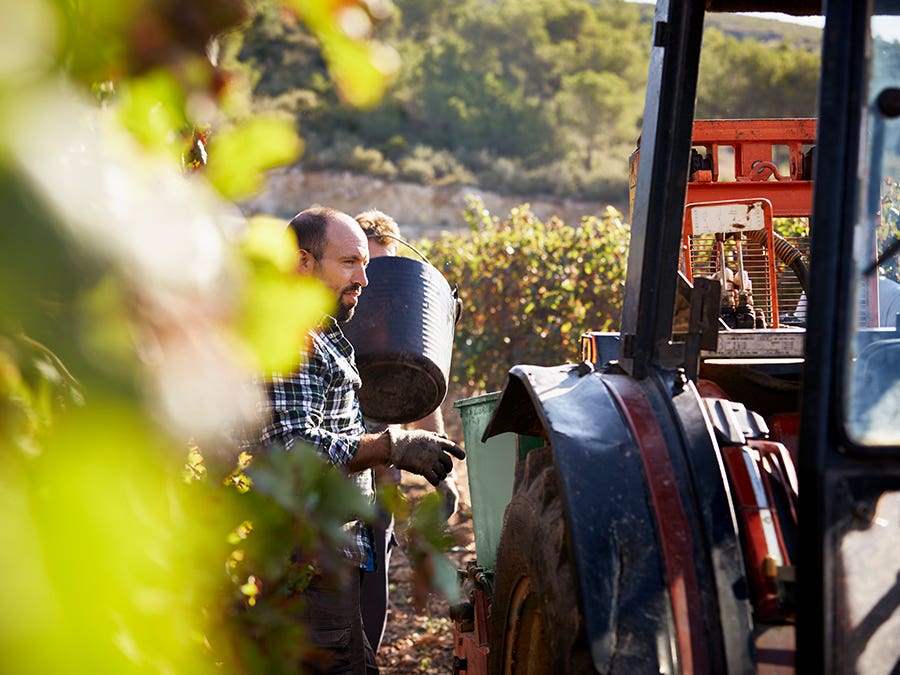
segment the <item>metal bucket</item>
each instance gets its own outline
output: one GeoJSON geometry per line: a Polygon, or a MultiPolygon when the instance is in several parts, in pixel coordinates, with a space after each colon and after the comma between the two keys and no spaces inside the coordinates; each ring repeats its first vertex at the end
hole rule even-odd
{"type": "Polygon", "coordinates": [[[374,258],[367,269],[369,283],[360,296],[353,318],[341,328],[353,345],[362,386],[358,393],[362,413],[371,420],[386,423],[408,423],[422,418],[435,410],[444,399],[447,390],[458,302],[455,292],[437,269],[429,263],[405,257],[385,256],[374,258]]]}

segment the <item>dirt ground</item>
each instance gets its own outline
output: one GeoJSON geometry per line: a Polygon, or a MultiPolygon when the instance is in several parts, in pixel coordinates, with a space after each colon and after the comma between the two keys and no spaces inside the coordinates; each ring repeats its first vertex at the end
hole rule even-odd
{"type": "MultiPolygon", "coordinates": [[[[389,586],[390,592],[387,623],[384,637],[377,659],[382,675],[396,675],[416,673],[453,673],[453,624],[450,619],[447,599],[437,594],[431,593],[424,613],[417,613],[413,601],[412,568],[400,545],[394,548],[389,565],[389,586]]],[[[460,497],[457,513],[447,522],[457,543],[446,553],[457,568],[464,569],[467,561],[475,558],[473,527],[465,462],[458,462],[455,471],[460,497]]],[[[423,478],[404,472],[401,489],[408,500],[414,501],[432,489],[423,478]]]]}

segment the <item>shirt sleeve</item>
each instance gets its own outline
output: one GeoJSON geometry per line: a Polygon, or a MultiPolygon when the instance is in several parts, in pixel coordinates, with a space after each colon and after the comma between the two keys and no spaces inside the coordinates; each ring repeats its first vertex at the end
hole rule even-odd
{"type": "Polygon", "coordinates": [[[336,413],[329,410],[326,397],[331,377],[327,366],[319,355],[312,353],[301,368],[289,375],[273,374],[265,384],[269,409],[266,416],[268,420],[262,431],[262,439],[265,444],[279,442],[289,450],[297,440],[308,443],[327,461],[335,465],[345,465],[356,455],[359,445],[360,435],[349,433],[340,433],[326,429],[325,421],[336,413]]]}

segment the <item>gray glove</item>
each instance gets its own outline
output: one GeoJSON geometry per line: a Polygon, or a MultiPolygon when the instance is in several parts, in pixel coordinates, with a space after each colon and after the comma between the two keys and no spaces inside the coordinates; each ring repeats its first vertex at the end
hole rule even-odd
{"type": "Polygon", "coordinates": [[[405,430],[390,426],[387,431],[390,441],[390,461],[395,467],[421,475],[435,486],[446,477],[454,466],[450,455],[465,460],[465,452],[450,440],[433,432],[421,430],[405,430]]]}

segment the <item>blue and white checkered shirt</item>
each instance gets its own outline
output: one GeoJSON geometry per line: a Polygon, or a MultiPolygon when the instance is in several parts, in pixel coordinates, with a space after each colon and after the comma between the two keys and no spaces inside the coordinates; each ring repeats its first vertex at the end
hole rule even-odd
{"type": "MultiPolygon", "coordinates": [[[[356,392],[362,384],[355,364],[352,346],[332,317],[327,317],[320,326],[309,333],[309,348],[297,370],[289,374],[272,373],[265,384],[269,409],[265,411],[267,420],[260,439],[267,445],[280,442],[288,451],[296,441],[306,442],[316,450],[323,459],[336,466],[346,465],[357,453],[361,436],[366,432],[356,392]]],[[[344,528],[353,534],[353,546],[343,551],[346,557],[363,567],[371,551],[371,537],[369,528],[359,520],[346,523],[344,528]]],[[[368,469],[348,475],[369,502],[374,502],[374,484],[372,471],[368,469]]]]}

